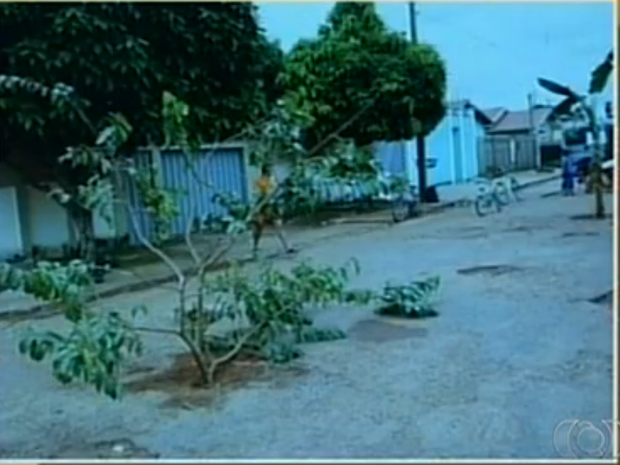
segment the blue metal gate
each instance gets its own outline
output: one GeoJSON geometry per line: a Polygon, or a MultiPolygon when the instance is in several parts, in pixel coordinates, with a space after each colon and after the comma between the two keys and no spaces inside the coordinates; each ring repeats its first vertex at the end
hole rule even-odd
{"type": "MultiPolygon", "coordinates": [[[[171,225],[172,236],[182,236],[195,218],[203,219],[210,215],[218,216],[226,212],[213,199],[216,193],[235,196],[245,203],[249,201],[247,169],[243,147],[239,147],[214,149],[205,148],[199,154],[188,157],[179,150],[167,150],[161,152],[159,167],[150,151],[139,151],[133,159],[137,170],[146,169],[150,166],[156,166],[158,170],[162,187],[176,192],[179,214],[171,225]]],[[[132,179],[125,178],[125,191],[141,232],[151,240],[153,235],[153,223],[149,214],[145,210],[136,186],[132,179]]],[[[129,227],[131,243],[140,244],[132,223],[129,227]]]]}

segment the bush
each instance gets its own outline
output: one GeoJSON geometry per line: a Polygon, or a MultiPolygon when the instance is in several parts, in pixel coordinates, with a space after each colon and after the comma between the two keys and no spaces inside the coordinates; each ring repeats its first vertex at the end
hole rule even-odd
{"type": "Polygon", "coordinates": [[[386,284],[380,299],[382,305],[376,312],[383,315],[406,317],[407,318],[421,318],[438,316],[438,312],[432,307],[431,299],[438,290],[440,283],[440,277],[432,277],[423,281],[415,281],[407,285],[397,285],[386,284]]]}

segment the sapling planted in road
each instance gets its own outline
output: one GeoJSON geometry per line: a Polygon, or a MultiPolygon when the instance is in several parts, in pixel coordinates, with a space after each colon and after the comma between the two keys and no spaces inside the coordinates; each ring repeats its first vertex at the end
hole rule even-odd
{"type": "Polygon", "coordinates": [[[432,304],[432,299],[439,289],[440,283],[440,279],[437,275],[436,276],[420,281],[415,281],[405,285],[398,285],[386,284],[382,293],[379,297],[381,304],[377,311],[378,314],[390,316],[396,316],[410,318],[419,318],[434,317],[438,315],[432,304]]]}

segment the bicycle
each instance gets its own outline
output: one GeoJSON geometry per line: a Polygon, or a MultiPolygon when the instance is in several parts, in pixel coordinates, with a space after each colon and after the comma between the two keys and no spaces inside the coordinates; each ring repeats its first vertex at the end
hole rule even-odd
{"type": "Polygon", "coordinates": [[[497,192],[498,199],[502,204],[504,206],[508,205],[511,201],[519,202],[523,200],[518,193],[521,187],[518,181],[514,176],[508,175],[503,176],[494,180],[497,192]]]}
{"type": "Polygon", "coordinates": [[[418,215],[419,196],[418,198],[416,187],[412,185],[408,185],[408,188],[406,188],[392,200],[391,210],[394,223],[398,223],[414,217],[418,215]]]}
{"type": "Polygon", "coordinates": [[[478,217],[483,217],[495,210],[496,213],[501,212],[504,199],[499,200],[502,194],[498,195],[497,183],[484,179],[475,181],[477,182],[478,192],[474,204],[474,211],[478,217]]]}

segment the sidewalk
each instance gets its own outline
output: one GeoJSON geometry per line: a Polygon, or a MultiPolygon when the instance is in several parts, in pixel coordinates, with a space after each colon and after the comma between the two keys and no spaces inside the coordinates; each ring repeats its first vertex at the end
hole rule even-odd
{"type": "MultiPolygon", "coordinates": [[[[426,205],[424,207],[425,214],[438,212],[458,205],[473,200],[477,194],[476,184],[472,182],[462,184],[437,186],[437,192],[439,199],[439,203],[426,205]]],[[[520,184],[520,190],[544,183],[553,181],[561,177],[560,169],[557,169],[550,172],[540,172],[532,170],[512,174],[520,184]]],[[[383,211],[374,213],[357,215],[352,214],[344,216],[332,222],[337,224],[350,223],[356,223],[391,222],[391,215],[389,211],[383,211]]]]}
{"type": "MultiPolygon", "coordinates": [[[[438,194],[443,208],[455,205],[461,202],[474,199],[477,192],[475,183],[468,183],[466,184],[442,186],[438,187],[438,194]]],[[[540,172],[532,170],[512,174],[517,179],[521,189],[552,181],[560,178],[561,174],[559,168],[551,172],[540,172]]]]}
{"type": "MultiPolygon", "coordinates": [[[[169,268],[147,251],[139,250],[124,268],[114,269],[108,274],[105,282],[96,286],[96,295],[101,298],[108,298],[124,293],[134,292],[173,282],[176,278],[169,268]]],[[[287,228],[287,237],[293,245],[303,249],[314,243],[341,235],[352,233],[337,225],[368,223],[370,228],[384,226],[391,223],[391,214],[389,210],[364,214],[345,214],[337,220],[328,221],[324,227],[311,227],[291,226],[287,228]]],[[[21,320],[27,318],[44,318],[55,313],[55,309],[51,306],[19,293],[5,292],[0,295],[0,321],[21,320]]],[[[445,210],[471,198],[476,193],[474,184],[438,186],[439,203],[426,208],[426,214],[445,210]]],[[[249,237],[240,239],[222,262],[213,271],[224,269],[233,261],[248,263],[251,251],[249,237]]],[[[525,188],[559,178],[559,172],[541,173],[533,171],[516,174],[521,187],[525,188]]],[[[194,265],[184,244],[172,246],[167,250],[174,258],[177,265],[185,272],[192,272],[194,265]]],[[[272,259],[281,255],[280,245],[270,232],[262,240],[262,256],[272,259]]],[[[208,246],[208,239],[197,239],[197,247],[203,249],[208,246]]]]}

